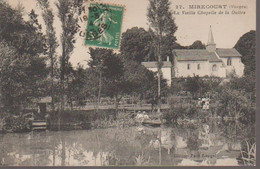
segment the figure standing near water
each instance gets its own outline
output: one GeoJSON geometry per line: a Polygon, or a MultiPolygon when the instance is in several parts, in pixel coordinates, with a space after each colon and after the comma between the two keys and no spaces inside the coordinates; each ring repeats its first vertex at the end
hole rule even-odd
{"type": "Polygon", "coordinates": [[[104,43],[108,43],[110,46],[113,39],[114,39],[113,36],[111,36],[107,29],[108,23],[111,22],[115,24],[117,24],[117,22],[113,20],[112,19],[110,16],[109,12],[108,14],[108,9],[105,9],[103,13],[99,16],[99,18],[94,21],[94,25],[99,26],[99,30],[101,33],[101,35],[99,39],[98,39],[100,42],[100,44],[104,43]]]}

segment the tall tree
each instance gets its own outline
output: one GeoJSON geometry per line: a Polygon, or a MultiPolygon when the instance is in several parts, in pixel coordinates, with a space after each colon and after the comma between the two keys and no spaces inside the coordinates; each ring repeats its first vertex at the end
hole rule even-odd
{"type": "Polygon", "coordinates": [[[69,76],[70,65],[69,60],[70,56],[74,48],[75,39],[75,35],[77,32],[78,27],[77,24],[78,19],[74,16],[76,15],[74,12],[75,8],[73,0],[58,0],[57,4],[56,5],[58,9],[58,16],[61,22],[61,25],[62,31],[60,39],[61,39],[61,48],[62,52],[60,58],[60,81],[61,91],[60,96],[61,102],[60,113],[63,112],[65,104],[64,95],[67,91],[66,90],[66,83],[68,86],[69,76]]]}
{"type": "Polygon", "coordinates": [[[56,62],[57,61],[55,53],[58,46],[58,44],[56,36],[56,32],[55,32],[53,24],[54,20],[54,16],[52,11],[48,0],[37,0],[37,1],[40,5],[41,9],[43,10],[42,15],[44,22],[46,26],[46,47],[47,49],[46,54],[47,54],[50,61],[51,75],[51,88],[52,106],[53,111],[54,109],[54,80],[55,76],[56,62]]]}
{"type": "Polygon", "coordinates": [[[173,45],[176,40],[174,33],[176,32],[177,28],[177,27],[174,20],[172,12],[170,9],[170,4],[169,0],[149,0],[148,15],[147,13],[149,24],[150,22],[150,30],[153,40],[153,44],[157,58],[158,64],[158,112],[160,112],[161,106],[161,80],[162,74],[161,69],[163,65],[162,58],[162,57],[166,57],[173,54],[172,53],[173,45]]]}

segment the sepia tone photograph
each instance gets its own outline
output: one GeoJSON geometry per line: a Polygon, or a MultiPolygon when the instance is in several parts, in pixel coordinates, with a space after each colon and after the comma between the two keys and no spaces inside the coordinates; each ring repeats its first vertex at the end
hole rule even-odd
{"type": "Polygon", "coordinates": [[[256,166],[256,0],[0,0],[0,167],[13,166],[217,166],[256,166]]]}

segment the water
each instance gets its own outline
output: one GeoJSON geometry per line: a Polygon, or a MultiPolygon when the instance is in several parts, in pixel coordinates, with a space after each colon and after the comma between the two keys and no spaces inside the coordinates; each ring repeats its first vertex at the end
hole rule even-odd
{"type": "Polygon", "coordinates": [[[239,165],[236,159],[239,155],[241,146],[238,140],[231,139],[226,137],[214,127],[208,125],[208,127],[202,126],[196,129],[192,128],[187,129],[162,127],[158,128],[144,127],[143,126],[126,128],[117,128],[71,131],[50,131],[44,132],[18,133],[13,133],[5,134],[0,136],[1,150],[0,155],[1,165],[8,166],[95,166],[118,165],[184,165],[239,165]],[[191,136],[194,136],[193,143],[191,136]]]}

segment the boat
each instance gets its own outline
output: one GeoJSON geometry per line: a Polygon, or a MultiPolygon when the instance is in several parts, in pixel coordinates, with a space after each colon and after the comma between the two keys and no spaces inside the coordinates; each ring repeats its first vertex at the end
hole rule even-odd
{"type": "Polygon", "coordinates": [[[144,120],[142,123],[142,125],[156,127],[160,127],[162,123],[161,120],[144,120]]]}

